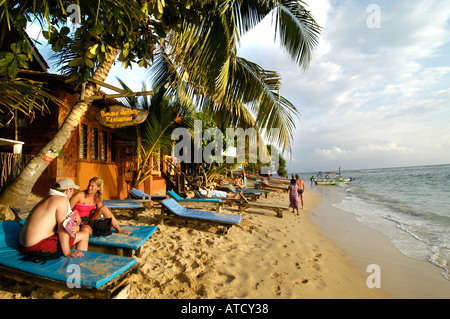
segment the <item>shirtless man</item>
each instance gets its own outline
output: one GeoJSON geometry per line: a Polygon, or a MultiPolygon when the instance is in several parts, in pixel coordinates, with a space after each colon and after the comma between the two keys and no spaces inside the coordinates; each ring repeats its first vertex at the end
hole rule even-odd
{"type": "Polygon", "coordinates": [[[30,213],[20,233],[19,240],[21,252],[26,254],[32,251],[38,251],[42,250],[48,252],[61,251],[67,257],[80,257],[85,255],[80,251],[71,252],[71,247],[76,245],[78,250],[87,251],[88,247],[89,234],[85,232],[77,232],[72,238],[62,225],[68,214],[71,210],[68,200],[72,197],[74,189],[79,189],[80,187],[74,183],[71,179],[63,178],[56,183],[53,189],[50,189],[49,196],[37,204],[30,213]]]}
{"type": "Polygon", "coordinates": [[[301,178],[299,174],[297,174],[296,177],[296,183],[298,186],[298,191],[301,202],[302,208],[303,211],[304,209],[304,196],[303,194],[305,190],[305,184],[303,180],[301,178]]]}

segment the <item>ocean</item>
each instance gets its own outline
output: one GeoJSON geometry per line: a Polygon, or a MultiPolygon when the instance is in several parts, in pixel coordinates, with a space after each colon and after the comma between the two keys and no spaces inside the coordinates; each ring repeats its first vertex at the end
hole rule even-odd
{"type": "MultiPolygon", "coordinates": [[[[397,249],[405,255],[412,258],[429,262],[441,268],[442,274],[446,279],[450,280],[450,165],[435,165],[427,166],[372,169],[341,171],[344,178],[351,178],[355,179],[346,184],[326,186],[318,185],[315,189],[333,187],[343,192],[344,198],[342,202],[332,204],[332,206],[349,213],[356,215],[357,221],[379,231],[389,238],[397,249]]],[[[302,177],[307,185],[313,173],[301,173],[302,177]]]]}

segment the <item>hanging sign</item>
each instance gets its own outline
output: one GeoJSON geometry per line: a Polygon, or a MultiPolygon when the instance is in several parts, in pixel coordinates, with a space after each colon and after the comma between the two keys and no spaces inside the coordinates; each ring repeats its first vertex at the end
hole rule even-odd
{"type": "Polygon", "coordinates": [[[107,107],[96,114],[96,118],[99,123],[104,126],[112,128],[116,128],[135,125],[140,124],[145,121],[148,115],[148,112],[144,110],[133,109],[117,105],[113,106],[107,107]]]}

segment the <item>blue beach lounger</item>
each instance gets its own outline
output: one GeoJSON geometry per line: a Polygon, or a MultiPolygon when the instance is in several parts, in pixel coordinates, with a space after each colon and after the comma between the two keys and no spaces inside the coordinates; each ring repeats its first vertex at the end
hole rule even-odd
{"type": "Polygon", "coordinates": [[[234,192],[243,191],[244,194],[248,194],[252,193],[259,194],[264,194],[265,196],[265,198],[267,198],[269,193],[273,192],[269,190],[256,189],[254,188],[241,188],[240,186],[236,187],[229,185],[230,189],[230,191],[234,192]]]}
{"type": "Polygon", "coordinates": [[[46,260],[45,263],[36,263],[22,259],[27,255],[22,254],[18,249],[19,243],[19,234],[22,226],[17,221],[5,221],[0,223],[0,276],[41,286],[47,288],[65,291],[75,294],[85,295],[97,298],[111,298],[114,292],[117,292],[127,284],[129,275],[138,269],[138,264],[135,258],[131,258],[85,251],[83,257],[69,258],[62,256],[56,259],[50,260],[46,260]]]}
{"type": "Polygon", "coordinates": [[[145,210],[145,208],[142,204],[141,202],[135,200],[129,199],[126,199],[122,200],[103,200],[103,205],[106,205],[112,211],[121,211],[130,212],[135,220],[139,219],[138,218],[138,214],[143,211],[145,210]]]}
{"type": "Polygon", "coordinates": [[[143,200],[160,201],[165,199],[168,197],[161,195],[162,196],[154,195],[149,195],[139,189],[130,189],[129,192],[131,198],[139,200],[143,200]]]}
{"type": "MultiPolygon", "coordinates": [[[[247,189],[242,189],[236,190],[236,188],[230,185],[227,186],[228,191],[235,193],[242,192],[245,197],[249,197],[253,199],[251,200],[257,200],[263,193],[263,191],[247,189]]],[[[267,199],[267,195],[266,193],[266,197],[267,199]]]]}
{"type": "MultiPolygon", "coordinates": [[[[121,228],[131,233],[129,234],[121,234],[112,229],[112,234],[107,236],[100,236],[96,237],[92,236],[89,237],[89,245],[88,249],[90,250],[102,252],[106,250],[120,256],[134,257],[133,256],[139,257],[142,251],[142,246],[154,233],[157,229],[157,226],[142,226],[124,225],[120,225],[121,228]],[[93,247],[98,249],[90,249],[93,247]]],[[[18,222],[22,227],[25,223],[25,219],[18,222]]]]}
{"type": "Polygon", "coordinates": [[[182,201],[201,202],[212,202],[214,203],[221,202],[221,199],[219,198],[184,198],[177,194],[176,192],[172,191],[168,191],[169,196],[178,201],[182,201]]]}
{"type": "Polygon", "coordinates": [[[184,198],[180,196],[180,195],[173,191],[168,191],[167,194],[172,198],[179,202],[194,202],[201,203],[212,204],[216,206],[216,211],[219,212],[221,204],[223,203],[221,199],[217,198],[213,199],[214,198],[184,198]]]}
{"type": "Polygon", "coordinates": [[[164,218],[169,218],[172,216],[189,219],[193,219],[210,222],[219,225],[223,226],[224,228],[222,233],[226,234],[231,226],[240,224],[242,217],[241,215],[230,214],[215,212],[195,210],[186,208],[180,205],[175,199],[172,198],[161,201],[162,206],[161,213],[162,222],[164,222],[164,218]]]}
{"type": "Polygon", "coordinates": [[[153,234],[157,230],[157,226],[142,226],[124,225],[120,225],[123,230],[131,232],[130,234],[121,234],[112,229],[112,234],[108,236],[100,236],[96,237],[90,236],[89,241],[89,250],[93,246],[97,248],[112,250],[115,255],[132,257],[134,256],[139,257],[142,251],[142,246],[153,234]]]}

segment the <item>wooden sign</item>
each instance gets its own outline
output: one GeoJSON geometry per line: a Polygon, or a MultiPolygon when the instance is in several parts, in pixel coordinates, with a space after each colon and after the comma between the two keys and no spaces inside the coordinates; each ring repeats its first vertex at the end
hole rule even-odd
{"type": "Polygon", "coordinates": [[[116,128],[135,125],[140,124],[145,121],[148,115],[148,112],[144,110],[133,109],[117,105],[113,106],[107,107],[96,114],[96,118],[99,123],[104,126],[112,128],[116,128]]]}

